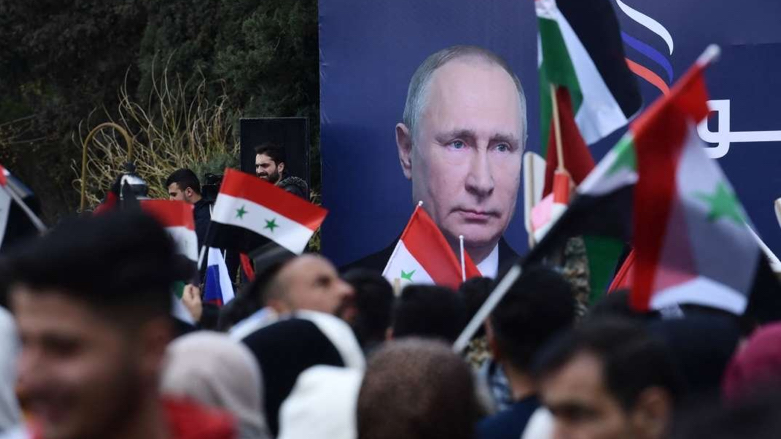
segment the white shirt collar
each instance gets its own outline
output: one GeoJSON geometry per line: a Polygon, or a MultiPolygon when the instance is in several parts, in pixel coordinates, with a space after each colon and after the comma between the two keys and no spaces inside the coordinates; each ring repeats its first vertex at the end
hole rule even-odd
{"type": "Polygon", "coordinates": [[[495,279],[498,273],[499,259],[499,245],[497,244],[488,256],[481,262],[477,266],[478,270],[479,270],[483,277],[487,277],[495,279]]]}

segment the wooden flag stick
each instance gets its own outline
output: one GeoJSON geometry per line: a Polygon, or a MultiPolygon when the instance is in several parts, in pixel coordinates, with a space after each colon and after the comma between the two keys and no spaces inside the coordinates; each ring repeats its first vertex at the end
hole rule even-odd
{"type": "Polygon", "coordinates": [[[551,83],[550,88],[552,108],[554,127],[555,140],[558,162],[557,170],[560,171],[565,172],[565,167],[561,134],[561,129],[556,93],[556,86],[551,83]]]}

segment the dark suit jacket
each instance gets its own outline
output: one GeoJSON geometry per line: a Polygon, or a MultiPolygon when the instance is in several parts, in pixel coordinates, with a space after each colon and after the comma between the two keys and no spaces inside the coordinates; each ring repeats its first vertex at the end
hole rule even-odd
{"type": "MultiPolygon", "coordinates": [[[[343,266],[339,269],[343,273],[355,268],[359,268],[382,272],[391,256],[398,241],[398,239],[384,249],[358,260],[343,266]]],[[[498,273],[501,274],[508,266],[517,261],[520,257],[509,245],[502,237],[499,242],[499,258],[498,273]]]]}

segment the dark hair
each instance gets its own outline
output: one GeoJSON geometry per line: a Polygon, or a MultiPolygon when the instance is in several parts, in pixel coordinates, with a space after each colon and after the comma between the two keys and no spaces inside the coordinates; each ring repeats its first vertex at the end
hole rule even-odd
{"type": "Polygon", "coordinates": [[[522,371],[528,370],[535,354],[553,335],[571,326],[575,317],[575,301],[570,284],[562,275],[551,269],[542,267],[534,267],[526,270],[512,286],[490,316],[490,321],[499,349],[503,352],[514,367],[522,371]]]}
{"type": "Polygon", "coordinates": [[[370,346],[378,344],[384,341],[386,330],[391,326],[391,315],[394,298],[392,285],[378,272],[358,268],[351,270],[344,275],[344,280],[353,286],[355,293],[355,305],[357,309],[357,314],[352,326],[360,345],[365,349],[370,346]]]}
{"type": "Polygon", "coordinates": [[[281,145],[274,143],[270,142],[266,142],[257,146],[254,148],[256,155],[264,154],[268,156],[277,164],[286,162],[286,154],[285,150],[281,145]]]}
{"type": "Polygon", "coordinates": [[[466,324],[467,314],[465,305],[461,297],[449,288],[430,285],[413,285],[405,287],[394,308],[392,325],[394,338],[413,336],[444,339],[449,342],[454,342],[466,324]]]}
{"type": "Polygon", "coordinates": [[[23,284],[37,294],[45,294],[50,289],[84,302],[109,320],[129,324],[133,327],[152,318],[171,314],[172,295],[171,287],[177,276],[175,268],[178,264],[173,243],[159,222],[139,211],[118,211],[64,221],[49,233],[21,248],[11,256],[9,267],[13,285],[23,284]]]}
{"type": "Polygon", "coordinates": [[[559,338],[543,352],[534,367],[537,378],[544,379],[562,368],[579,354],[587,353],[596,356],[602,363],[605,386],[625,410],[633,409],[641,392],[650,387],[659,387],[668,391],[674,403],[680,402],[683,395],[683,384],[679,373],[674,366],[668,350],[662,342],[650,336],[642,326],[627,320],[617,319],[603,319],[584,322],[559,338]]]}
{"type": "MultiPolygon", "coordinates": [[[[467,311],[467,322],[472,319],[491,293],[494,283],[493,279],[485,277],[476,277],[467,280],[461,284],[458,290],[458,294],[463,298],[467,311]]],[[[485,330],[482,324],[473,337],[480,337],[484,335],[485,330]]]]}
{"type": "Polygon", "coordinates": [[[200,182],[195,173],[191,169],[183,168],[175,171],[167,178],[165,184],[166,188],[175,182],[182,191],[190,187],[196,194],[201,194],[201,187],[200,182]]]}
{"type": "Polygon", "coordinates": [[[711,439],[777,439],[781,430],[781,394],[775,389],[754,396],[737,404],[720,404],[714,401],[689,406],[675,417],[670,438],[677,439],[706,438],[711,439]]]}
{"type": "Polygon", "coordinates": [[[369,358],[364,378],[359,392],[357,406],[357,429],[359,438],[376,439],[426,439],[431,438],[470,439],[475,436],[475,423],[481,414],[477,400],[471,368],[447,346],[439,342],[416,339],[407,339],[388,343],[369,358]]]}
{"type": "Polygon", "coordinates": [[[276,285],[275,279],[283,266],[296,257],[292,253],[273,250],[267,252],[265,258],[255,260],[255,278],[244,286],[234,299],[222,308],[218,317],[217,330],[226,331],[239,322],[248,317],[265,306],[267,298],[270,294],[269,290],[276,285]]]}

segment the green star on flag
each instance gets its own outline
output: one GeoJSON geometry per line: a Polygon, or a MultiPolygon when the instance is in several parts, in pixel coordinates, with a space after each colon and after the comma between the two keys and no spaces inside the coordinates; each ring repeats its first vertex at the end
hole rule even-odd
{"type": "Polygon", "coordinates": [[[243,219],[243,217],[247,212],[244,205],[243,205],[239,208],[241,209],[237,209],[236,217],[240,219],[243,219]]]}
{"type": "Polygon", "coordinates": [[[717,220],[722,217],[732,220],[739,225],[743,224],[744,220],[739,203],[735,195],[726,185],[723,181],[716,186],[715,193],[711,194],[703,193],[697,193],[695,196],[709,205],[710,211],[707,218],[712,222],[717,220]]]}
{"type": "Polygon", "coordinates": [[[277,218],[274,218],[270,220],[265,220],[266,224],[264,227],[264,229],[271,229],[269,230],[273,233],[275,228],[279,227],[279,225],[275,223],[276,219],[277,218]]]}
{"type": "Polygon", "coordinates": [[[412,277],[416,270],[413,270],[409,272],[405,272],[402,268],[401,273],[401,279],[407,280],[411,282],[412,281],[412,277]]]}

